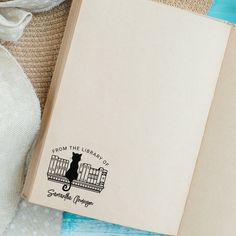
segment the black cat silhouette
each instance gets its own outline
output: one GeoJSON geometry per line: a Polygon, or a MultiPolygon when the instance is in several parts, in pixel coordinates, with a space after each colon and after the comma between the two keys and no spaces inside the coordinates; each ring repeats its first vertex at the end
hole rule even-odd
{"type": "Polygon", "coordinates": [[[69,185],[65,184],[63,185],[62,190],[65,191],[69,191],[71,187],[73,180],[76,180],[78,177],[78,171],[79,163],[81,160],[81,158],[82,154],[74,153],[73,151],[72,155],[73,154],[72,158],[72,162],[71,162],[69,170],[66,172],[65,177],[70,181],[69,185]]]}

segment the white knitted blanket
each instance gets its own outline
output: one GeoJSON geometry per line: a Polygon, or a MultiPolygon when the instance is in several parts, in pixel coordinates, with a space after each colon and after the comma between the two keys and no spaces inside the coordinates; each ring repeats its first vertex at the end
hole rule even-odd
{"type": "MultiPolygon", "coordinates": [[[[0,46],[0,168],[1,178],[0,209],[0,235],[12,236],[51,235],[59,235],[61,213],[41,207],[34,206],[24,201],[20,201],[20,195],[24,174],[26,156],[31,146],[40,125],[40,107],[38,99],[30,82],[20,66],[12,55],[2,46],[0,46]]],[[[25,28],[32,18],[31,12],[47,11],[65,0],[11,0],[9,1],[0,2],[0,39],[3,40],[15,41],[20,38],[25,28]]]]}

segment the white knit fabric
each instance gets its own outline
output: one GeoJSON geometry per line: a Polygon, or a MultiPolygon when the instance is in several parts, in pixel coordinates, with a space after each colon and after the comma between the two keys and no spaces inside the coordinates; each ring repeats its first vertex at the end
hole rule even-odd
{"type": "Polygon", "coordinates": [[[11,1],[1,2],[0,3],[0,8],[11,7],[15,7],[24,9],[28,10],[32,12],[40,12],[49,10],[63,2],[65,0],[9,0],[11,1]]]}
{"type": "Polygon", "coordinates": [[[38,100],[31,84],[22,69],[11,54],[6,49],[1,46],[0,49],[0,163],[1,183],[0,206],[0,233],[4,231],[7,224],[9,224],[13,217],[18,203],[20,199],[20,192],[22,187],[25,159],[26,155],[39,128],[40,118],[40,108],[38,100]]]}
{"type": "Polygon", "coordinates": [[[23,200],[20,203],[16,212],[14,219],[4,232],[2,235],[5,236],[60,236],[60,227],[62,215],[61,212],[51,209],[31,204],[23,200]]]}
{"type": "Polygon", "coordinates": [[[24,10],[13,8],[0,8],[0,39],[7,41],[14,41],[18,40],[21,36],[25,28],[30,21],[32,17],[31,13],[24,10]]]}
{"type": "Polygon", "coordinates": [[[11,0],[9,1],[0,2],[0,39],[7,41],[15,41],[19,39],[23,33],[25,28],[30,21],[32,17],[32,16],[31,12],[37,12],[46,11],[51,9],[59,4],[65,0],[11,0]]]}
{"type": "MultiPolygon", "coordinates": [[[[11,54],[2,46],[0,46],[0,168],[1,180],[0,207],[0,235],[9,236],[16,236],[46,235],[50,236],[59,235],[61,215],[59,212],[30,204],[22,200],[19,204],[23,182],[26,156],[31,146],[37,132],[39,128],[41,115],[39,101],[30,82],[20,66],[11,54]]],[[[12,0],[8,1],[0,2],[0,40],[16,41],[21,36],[25,28],[32,18],[32,14],[22,9],[36,12],[48,10],[65,0],[12,0]]]]}

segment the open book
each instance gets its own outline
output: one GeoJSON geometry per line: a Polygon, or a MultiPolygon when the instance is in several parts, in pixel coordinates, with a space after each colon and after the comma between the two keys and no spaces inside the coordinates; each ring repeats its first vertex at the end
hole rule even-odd
{"type": "Polygon", "coordinates": [[[30,202],[130,227],[172,235],[193,236],[234,235],[234,226],[236,215],[236,192],[235,188],[236,172],[236,29],[231,25],[148,0],[88,0],[80,1],[74,0],[68,22],[44,114],[40,133],[33,150],[33,156],[22,195],[27,198],[30,202]]]}

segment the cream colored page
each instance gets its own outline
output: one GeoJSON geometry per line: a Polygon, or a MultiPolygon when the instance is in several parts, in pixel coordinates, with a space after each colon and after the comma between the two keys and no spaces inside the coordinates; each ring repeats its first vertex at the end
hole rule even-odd
{"type": "Polygon", "coordinates": [[[141,229],[175,235],[178,230],[205,126],[230,30],[229,26],[212,20],[146,0],[87,0],[82,3],[81,11],[55,105],[32,194],[30,201],[123,225],[141,229]],[[93,206],[85,207],[80,204],[75,205],[71,200],[64,201],[58,197],[47,197],[47,190],[54,189],[57,193],[66,194],[62,190],[62,184],[47,180],[47,172],[51,156],[55,154],[70,161],[72,156],[71,145],[80,147],[78,152],[82,154],[82,160],[96,168],[103,167],[108,171],[105,187],[100,194],[74,187],[69,192],[72,197],[78,195],[82,198],[93,202],[93,206]],[[93,150],[103,157],[101,161],[85,153],[81,147],[85,147],[93,150]],[[66,146],[67,150],[55,151],[56,147],[66,146]],[[109,164],[105,165],[104,160],[109,164]]]}
{"type": "Polygon", "coordinates": [[[224,61],[215,96],[211,110],[196,168],[186,209],[184,215],[182,224],[178,236],[217,236],[228,235],[232,236],[236,234],[235,224],[236,214],[236,189],[235,185],[236,181],[236,42],[236,32],[235,27],[233,27],[224,61]]]}

